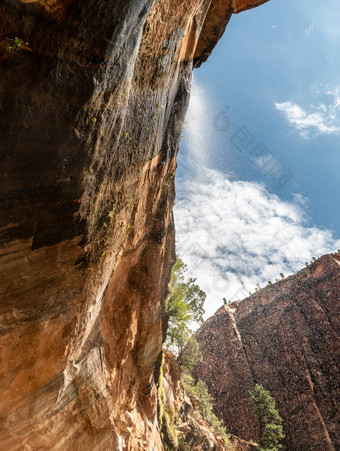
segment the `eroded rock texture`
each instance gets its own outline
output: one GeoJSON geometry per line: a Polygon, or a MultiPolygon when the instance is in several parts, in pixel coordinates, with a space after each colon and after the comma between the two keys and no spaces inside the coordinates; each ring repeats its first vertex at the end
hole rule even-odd
{"type": "Polygon", "coordinates": [[[162,386],[160,392],[164,398],[163,404],[160,409],[162,413],[161,426],[161,432],[163,440],[169,450],[194,451],[248,451],[255,450],[255,446],[248,442],[232,435],[226,441],[216,433],[214,429],[201,415],[199,411],[199,400],[195,397],[186,393],[181,382],[181,371],[174,356],[170,353],[166,353],[163,366],[163,374],[161,382],[162,386]]]}
{"type": "Polygon", "coordinates": [[[340,254],[324,256],[297,274],[259,291],[248,298],[220,308],[199,330],[196,337],[200,344],[204,359],[197,369],[197,373],[206,383],[215,400],[216,413],[224,420],[228,430],[247,440],[257,440],[258,426],[249,406],[249,392],[257,382],[262,384],[274,397],[284,422],[285,437],[284,450],[298,450],[334,451],[340,448],[340,254]]]}
{"type": "Polygon", "coordinates": [[[192,66],[203,61],[219,39],[231,14],[264,1],[180,0],[2,0],[0,4],[0,90],[2,119],[0,125],[1,163],[0,199],[1,206],[0,225],[1,360],[0,375],[0,449],[162,449],[157,425],[155,375],[158,371],[162,337],[163,302],[174,251],[174,231],[172,213],[177,149],[189,94],[192,66]]]}

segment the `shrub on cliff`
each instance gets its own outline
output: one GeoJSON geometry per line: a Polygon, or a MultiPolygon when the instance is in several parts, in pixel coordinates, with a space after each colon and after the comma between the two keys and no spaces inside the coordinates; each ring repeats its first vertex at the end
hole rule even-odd
{"type": "Polygon", "coordinates": [[[190,395],[194,395],[198,399],[200,403],[198,408],[201,415],[206,421],[212,425],[216,433],[220,435],[228,445],[229,443],[229,438],[223,425],[223,423],[214,413],[212,404],[213,400],[211,396],[208,391],[206,384],[200,380],[199,380],[196,385],[194,379],[189,373],[183,372],[182,376],[182,380],[183,386],[186,392],[190,395]]]}
{"type": "Polygon", "coordinates": [[[181,347],[181,351],[178,357],[178,362],[180,366],[183,373],[191,374],[196,364],[202,361],[203,358],[198,343],[192,336],[188,337],[184,336],[183,338],[185,341],[181,347]]]}
{"type": "Polygon", "coordinates": [[[282,446],[280,443],[284,437],[282,425],[282,420],[275,405],[275,399],[270,394],[262,385],[256,384],[255,388],[249,392],[251,396],[251,407],[258,419],[260,426],[260,444],[258,448],[259,451],[278,451],[282,446]]]}
{"type": "MultiPolygon", "coordinates": [[[[169,350],[175,352],[179,364],[182,372],[181,380],[184,388],[187,393],[195,396],[200,401],[199,410],[201,415],[228,444],[229,442],[228,437],[222,423],[212,411],[212,399],[204,382],[202,381],[195,382],[191,374],[196,364],[202,361],[202,355],[200,351],[198,342],[192,337],[192,331],[190,327],[192,322],[203,323],[204,305],[206,295],[195,282],[196,278],[189,278],[186,280],[184,274],[186,270],[186,266],[178,256],[172,269],[169,287],[169,294],[166,300],[166,311],[168,323],[167,335],[165,345],[169,350]]],[[[169,431],[169,424],[166,422],[166,430],[169,431]]],[[[171,441],[167,438],[167,442],[171,441]]]]}

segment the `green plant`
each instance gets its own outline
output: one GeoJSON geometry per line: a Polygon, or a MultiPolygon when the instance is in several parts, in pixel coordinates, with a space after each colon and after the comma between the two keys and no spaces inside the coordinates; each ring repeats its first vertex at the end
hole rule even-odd
{"type": "Polygon", "coordinates": [[[187,267],[178,256],[171,272],[171,278],[169,286],[169,294],[166,300],[166,313],[168,320],[168,325],[166,342],[166,346],[170,349],[174,349],[177,355],[180,355],[187,340],[192,333],[190,328],[190,324],[193,320],[200,324],[203,324],[204,304],[206,295],[195,282],[196,278],[188,278],[186,281],[184,275],[187,267]]]}
{"type": "Polygon", "coordinates": [[[115,215],[116,207],[116,203],[117,203],[116,201],[113,205],[111,210],[109,211],[108,216],[110,219],[110,221],[111,223],[115,215]]]}
{"type": "Polygon", "coordinates": [[[133,194],[133,196],[128,199],[128,207],[131,208],[132,206],[136,206],[138,202],[137,203],[138,198],[137,200],[137,194],[135,194],[137,193],[133,194]]]}
{"type": "Polygon", "coordinates": [[[280,443],[284,437],[282,425],[282,420],[275,405],[275,399],[270,394],[262,385],[256,384],[254,389],[249,392],[251,399],[251,407],[258,419],[260,427],[260,444],[257,449],[260,451],[278,451],[282,446],[280,443]]]}
{"type": "Polygon", "coordinates": [[[199,410],[202,417],[213,426],[215,432],[221,436],[227,444],[230,443],[228,434],[227,434],[222,421],[214,414],[213,410],[212,402],[212,398],[208,391],[206,384],[200,380],[195,384],[193,377],[187,373],[182,373],[182,383],[185,390],[189,395],[193,395],[200,401],[199,410]]]}
{"type": "Polygon", "coordinates": [[[180,366],[183,373],[190,374],[194,369],[195,365],[203,360],[202,354],[200,350],[198,342],[191,336],[185,338],[181,351],[178,357],[178,362],[180,366]]]}
{"type": "MultiPolygon", "coordinates": [[[[191,322],[195,321],[199,324],[203,322],[204,306],[206,295],[195,282],[196,278],[186,278],[185,274],[187,267],[178,256],[171,272],[171,279],[169,285],[169,292],[166,302],[166,311],[168,322],[167,336],[165,345],[168,349],[175,350],[178,362],[182,372],[181,379],[186,392],[195,396],[200,401],[199,410],[203,418],[210,423],[218,434],[229,444],[228,437],[222,423],[212,411],[212,399],[204,382],[202,381],[195,382],[191,374],[196,364],[202,361],[202,354],[200,351],[198,342],[193,338],[190,326],[191,322]]],[[[163,414],[160,422],[162,429],[166,435],[166,440],[169,442],[177,449],[174,444],[178,442],[178,436],[174,427],[174,416],[172,412],[167,412],[164,406],[165,398],[164,390],[160,382],[158,383],[159,395],[159,412],[163,414]]],[[[182,437],[180,441],[180,449],[186,449],[185,439],[182,437]]],[[[160,375],[163,374],[161,370],[160,375]]]]}
{"type": "Polygon", "coordinates": [[[16,49],[21,47],[25,45],[25,44],[28,45],[28,43],[25,43],[24,40],[21,39],[17,37],[13,38],[15,39],[11,38],[7,38],[8,44],[10,50],[16,50],[16,49]]]}

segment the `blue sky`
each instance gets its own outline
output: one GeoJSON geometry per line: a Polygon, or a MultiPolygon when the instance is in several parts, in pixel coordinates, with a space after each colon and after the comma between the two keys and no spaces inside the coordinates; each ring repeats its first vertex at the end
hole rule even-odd
{"type": "Polygon", "coordinates": [[[272,0],[259,8],[233,16],[224,36],[207,62],[194,72],[191,98],[184,135],[181,145],[176,182],[177,196],[175,210],[178,252],[187,264],[190,275],[197,276],[198,282],[208,294],[206,309],[208,317],[221,305],[222,297],[233,300],[243,298],[259,283],[262,287],[270,278],[273,282],[281,272],[286,275],[301,268],[309,259],[340,248],[340,210],[339,206],[340,176],[340,6],[337,0],[330,0],[326,5],[316,0],[272,0]]]}

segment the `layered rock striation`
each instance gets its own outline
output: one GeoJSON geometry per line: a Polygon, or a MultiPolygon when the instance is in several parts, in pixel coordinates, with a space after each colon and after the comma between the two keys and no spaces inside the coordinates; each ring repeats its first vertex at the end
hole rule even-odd
{"type": "Polygon", "coordinates": [[[249,391],[253,389],[256,383],[262,384],[274,397],[283,420],[285,437],[283,449],[301,451],[311,450],[324,451],[336,451],[340,446],[340,254],[325,255],[298,273],[259,291],[246,299],[220,308],[198,331],[196,337],[200,345],[204,360],[197,368],[197,376],[204,380],[215,400],[215,411],[224,421],[229,431],[247,440],[258,440],[258,425],[251,411],[249,391]]]}
{"type": "Polygon", "coordinates": [[[180,0],[3,0],[0,5],[0,92],[2,119],[0,125],[1,180],[0,185],[0,360],[0,449],[162,449],[157,419],[155,380],[158,376],[163,335],[162,317],[169,273],[174,257],[174,229],[172,211],[177,150],[188,100],[193,62],[198,65],[205,60],[223,32],[231,14],[264,1],[180,0]]]}

